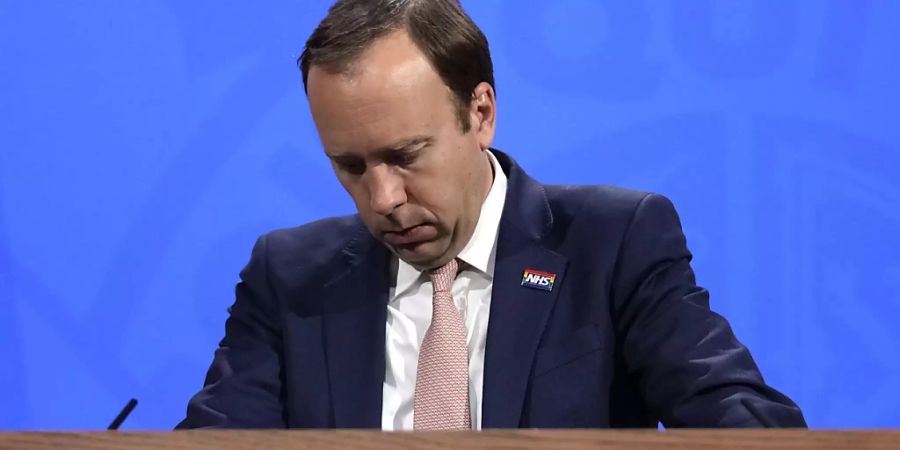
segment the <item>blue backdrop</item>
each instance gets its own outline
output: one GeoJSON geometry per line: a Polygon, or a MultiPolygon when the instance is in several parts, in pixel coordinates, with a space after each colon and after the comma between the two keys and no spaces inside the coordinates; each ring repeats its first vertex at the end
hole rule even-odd
{"type": "MultiPolygon", "coordinates": [[[[750,347],[769,382],[799,401],[812,427],[900,427],[900,261],[900,63],[900,2],[871,0],[737,1],[464,0],[464,4],[490,39],[495,61],[500,114],[497,147],[511,153],[532,175],[545,182],[613,184],[663,193],[673,199],[681,214],[700,283],[711,290],[713,307],[730,319],[739,337],[750,347]]],[[[326,12],[328,1],[259,2],[215,1],[0,1],[0,379],[0,429],[104,428],[130,396],[142,401],[123,428],[170,428],[182,417],[188,397],[199,388],[222,329],[237,277],[257,236],[268,230],[353,211],[352,203],[335,180],[315,134],[295,64],[307,36],[326,12]]]]}

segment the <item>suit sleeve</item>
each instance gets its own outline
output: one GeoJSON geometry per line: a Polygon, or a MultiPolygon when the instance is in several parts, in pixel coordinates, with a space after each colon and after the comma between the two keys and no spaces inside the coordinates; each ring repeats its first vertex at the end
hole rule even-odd
{"type": "Polygon", "coordinates": [[[629,376],[636,377],[647,406],[658,416],[665,427],[806,427],[801,410],[791,400],[765,383],[747,348],[738,341],[726,320],[710,310],[708,291],[696,285],[690,263],[691,259],[675,208],[665,197],[649,194],[637,206],[620,250],[613,296],[617,327],[629,376]]]}
{"type": "Polygon", "coordinates": [[[277,301],[267,279],[267,244],[265,235],[259,239],[254,247],[250,261],[241,273],[241,279],[236,288],[236,301],[229,310],[230,315],[226,322],[225,336],[220,343],[206,377],[203,389],[189,401],[186,417],[176,428],[286,428],[283,412],[282,352],[281,335],[277,315],[277,301]]]}

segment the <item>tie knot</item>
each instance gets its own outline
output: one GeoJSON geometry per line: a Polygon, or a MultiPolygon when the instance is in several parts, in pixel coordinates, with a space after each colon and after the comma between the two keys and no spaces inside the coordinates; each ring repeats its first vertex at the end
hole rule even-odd
{"type": "Polygon", "coordinates": [[[451,292],[452,284],[457,275],[458,267],[458,261],[454,258],[445,265],[431,271],[430,275],[433,286],[434,292],[451,292]]]}

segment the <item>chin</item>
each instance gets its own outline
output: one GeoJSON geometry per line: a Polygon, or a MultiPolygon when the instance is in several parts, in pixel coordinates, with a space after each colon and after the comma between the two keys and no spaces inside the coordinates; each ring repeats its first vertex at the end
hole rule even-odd
{"type": "Polygon", "coordinates": [[[443,256],[444,252],[438,250],[439,245],[438,242],[427,242],[418,245],[413,248],[393,248],[393,253],[407,263],[419,269],[436,267],[434,263],[443,256]]]}

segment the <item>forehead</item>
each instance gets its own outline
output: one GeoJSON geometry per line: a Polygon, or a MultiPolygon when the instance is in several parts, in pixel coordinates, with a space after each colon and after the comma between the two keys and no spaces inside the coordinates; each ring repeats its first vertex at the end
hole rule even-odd
{"type": "Polygon", "coordinates": [[[310,69],[307,83],[311,111],[324,146],[331,151],[379,147],[410,136],[431,134],[435,129],[454,119],[450,92],[424,55],[413,43],[405,32],[397,31],[377,40],[357,58],[349,69],[338,73],[316,65],[310,69]]]}

